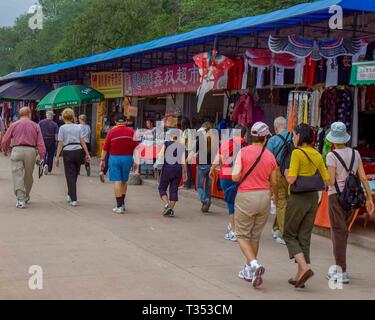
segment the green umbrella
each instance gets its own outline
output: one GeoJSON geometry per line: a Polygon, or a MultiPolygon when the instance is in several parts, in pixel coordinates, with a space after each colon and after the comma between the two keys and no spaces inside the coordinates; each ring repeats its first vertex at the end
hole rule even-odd
{"type": "Polygon", "coordinates": [[[104,95],[97,91],[91,88],[81,85],[70,85],[63,87],[59,88],[51,92],[41,100],[37,107],[37,110],[61,109],[69,107],[78,107],[84,104],[90,104],[99,102],[104,100],[104,95]]]}

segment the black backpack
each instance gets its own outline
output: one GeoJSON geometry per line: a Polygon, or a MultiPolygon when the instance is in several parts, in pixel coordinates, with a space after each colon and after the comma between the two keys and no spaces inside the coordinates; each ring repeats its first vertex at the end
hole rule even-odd
{"type": "Polygon", "coordinates": [[[280,168],[281,174],[284,175],[285,171],[289,169],[291,158],[292,153],[295,148],[293,142],[289,140],[289,138],[291,134],[289,132],[286,138],[280,135],[276,135],[285,142],[284,143],[275,156],[276,160],[282,151],[282,156],[280,162],[278,162],[278,164],[280,168]]]}
{"type": "Polygon", "coordinates": [[[337,182],[336,180],[335,186],[338,197],[338,200],[341,206],[345,211],[350,212],[353,210],[361,208],[365,206],[366,200],[364,192],[362,187],[361,182],[357,175],[353,171],[355,159],[355,152],[352,148],[352,158],[351,163],[349,169],[347,167],[344,161],[336,151],[333,151],[333,153],[340,162],[344,168],[349,174],[345,182],[345,186],[343,191],[341,193],[337,182]]]}

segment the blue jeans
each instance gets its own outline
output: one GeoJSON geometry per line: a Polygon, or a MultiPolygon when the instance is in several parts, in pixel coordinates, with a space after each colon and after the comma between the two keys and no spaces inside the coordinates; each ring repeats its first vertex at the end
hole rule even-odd
{"type": "MultiPolygon", "coordinates": [[[[224,192],[225,193],[228,188],[233,185],[238,184],[230,179],[220,179],[220,183],[221,187],[224,192]]],[[[227,202],[228,209],[229,211],[229,215],[233,215],[235,212],[235,204],[233,203],[229,203],[227,202]]]]}
{"type": "Polygon", "coordinates": [[[204,204],[211,200],[211,184],[212,182],[210,176],[209,178],[209,174],[211,167],[211,165],[207,164],[205,165],[198,165],[197,172],[197,191],[199,195],[200,199],[200,201],[204,204]]]}

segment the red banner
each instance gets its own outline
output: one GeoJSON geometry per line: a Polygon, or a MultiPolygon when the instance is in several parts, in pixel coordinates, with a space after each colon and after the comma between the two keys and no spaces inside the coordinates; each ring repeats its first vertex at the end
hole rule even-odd
{"type": "MultiPolygon", "coordinates": [[[[175,65],[137,72],[131,72],[125,73],[124,80],[124,92],[125,96],[151,96],[170,93],[191,93],[196,92],[200,85],[200,77],[199,68],[193,63],[185,64],[175,65]]],[[[226,85],[226,81],[224,87],[217,86],[216,89],[225,89],[226,85]]],[[[223,81],[221,81],[219,86],[223,86],[223,81]]]]}

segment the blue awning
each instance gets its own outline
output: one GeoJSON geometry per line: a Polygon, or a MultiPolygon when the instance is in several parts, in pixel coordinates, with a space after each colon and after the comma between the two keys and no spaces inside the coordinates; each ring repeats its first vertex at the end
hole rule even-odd
{"type": "Polygon", "coordinates": [[[303,21],[307,21],[311,22],[316,21],[328,20],[331,16],[328,11],[331,6],[336,5],[340,5],[346,13],[354,11],[363,12],[375,12],[375,0],[323,0],[315,2],[300,4],[289,8],[251,17],[242,18],[221,24],[201,28],[181,34],[165,37],[148,42],[114,50],[94,55],[89,57],[81,58],[66,62],[54,64],[18,72],[14,72],[3,77],[0,77],[0,81],[26,77],[36,76],[54,73],[65,70],[87,65],[104,62],[108,62],[120,58],[129,57],[144,53],[164,50],[206,43],[212,41],[217,36],[243,36],[248,34],[252,31],[263,31],[276,28],[280,28],[299,24],[303,21]]]}

